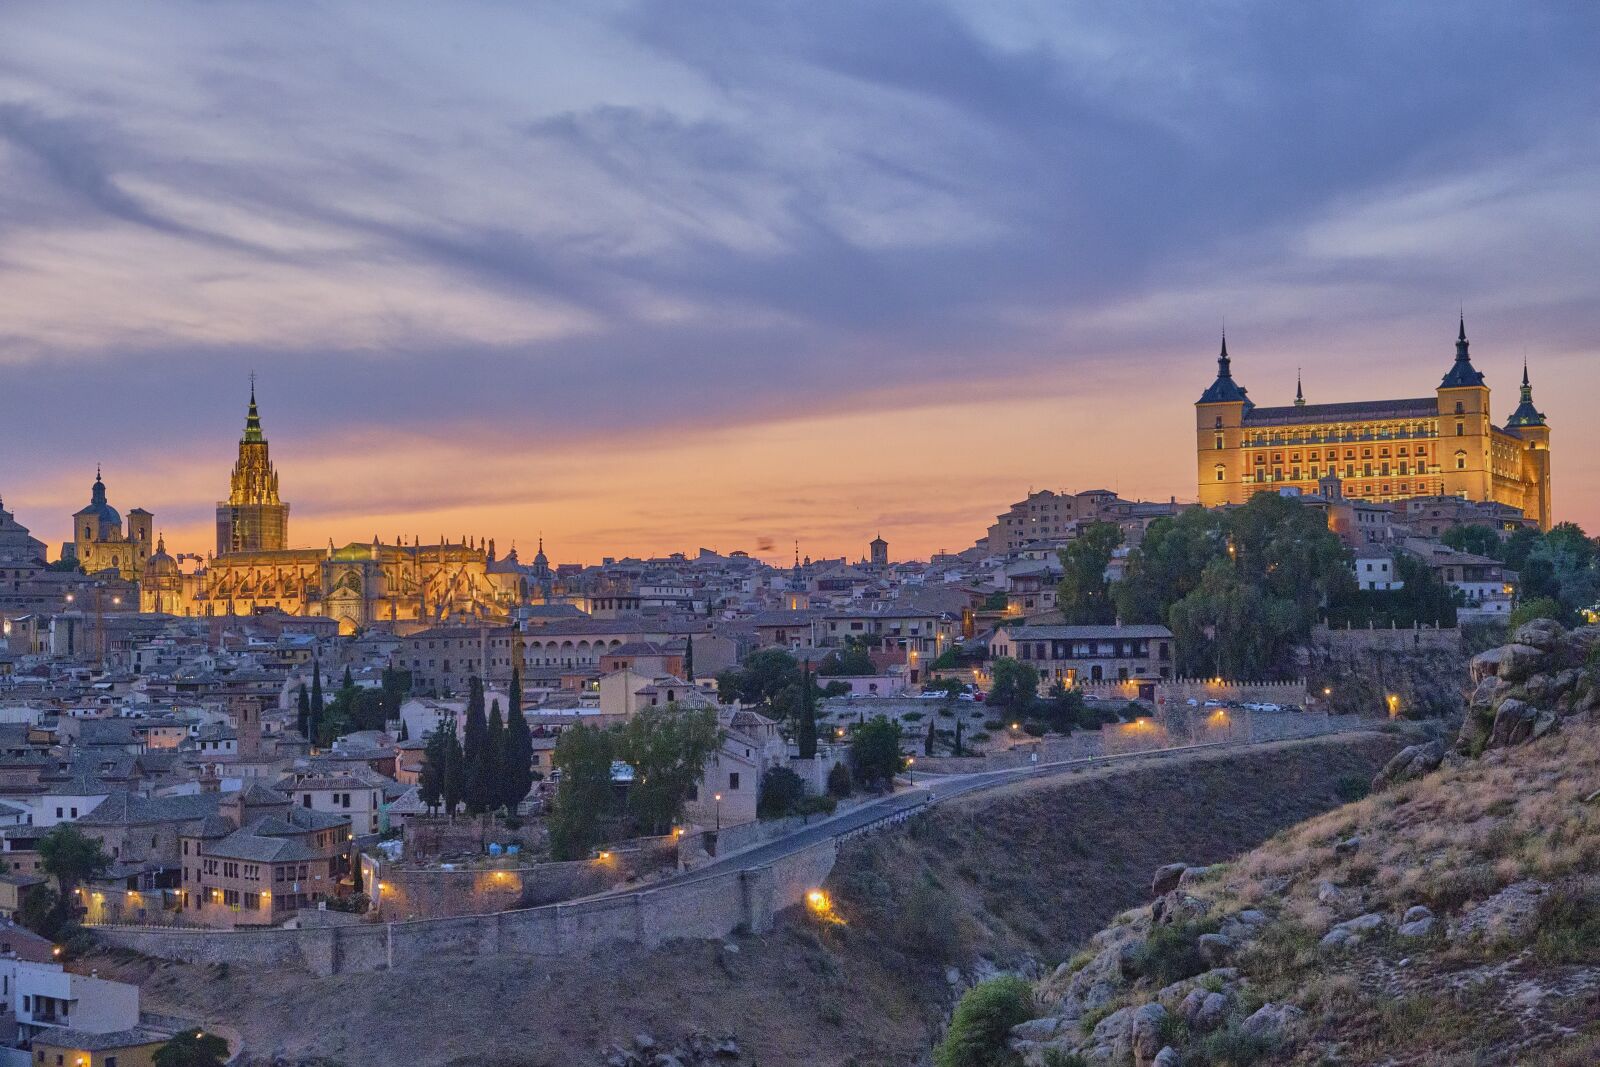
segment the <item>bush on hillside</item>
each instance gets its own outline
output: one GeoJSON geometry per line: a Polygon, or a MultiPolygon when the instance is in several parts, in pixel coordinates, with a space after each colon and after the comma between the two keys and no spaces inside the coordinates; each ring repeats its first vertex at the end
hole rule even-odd
{"type": "Polygon", "coordinates": [[[1560,602],[1551,597],[1540,597],[1525,602],[1517,607],[1511,614],[1508,623],[1508,629],[1513,632],[1525,623],[1539,619],[1552,619],[1565,624],[1567,620],[1567,612],[1560,602]]]}
{"type": "Polygon", "coordinates": [[[1202,974],[1209,966],[1199,949],[1198,942],[1202,934],[1213,932],[1215,926],[1205,923],[1186,922],[1155,927],[1146,940],[1133,955],[1132,965],[1138,973],[1154,980],[1159,987],[1202,974]]]}
{"type": "Polygon", "coordinates": [[[1012,1027],[1033,1017],[1035,1011],[1031,985],[1021,977],[1007,976],[980,983],[967,991],[957,1005],[945,1038],[934,1051],[935,1067],[1008,1067],[1020,1063],[1020,1058],[1007,1047],[1007,1038],[1012,1027]]]}
{"type": "Polygon", "coordinates": [[[849,767],[846,763],[837,763],[830,770],[827,777],[827,791],[830,796],[840,799],[850,796],[852,791],[852,779],[849,767]]]}
{"type": "Polygon", "coordinates": [[[767,771],[761,780],[757,806],[758,816],[764,818],[778,818],[795,813],[807,796],[804,781],[798,774],[786,767],[775,767],[767,771]]]}

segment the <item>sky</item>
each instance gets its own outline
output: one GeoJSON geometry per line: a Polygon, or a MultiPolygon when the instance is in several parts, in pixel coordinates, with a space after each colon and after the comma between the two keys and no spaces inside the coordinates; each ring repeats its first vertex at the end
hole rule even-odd
{"type": "Polygon", "coordinates": [[[1425,2],[1358,4],[685,0],[673,3],[278,3],[7,4],[0,19],[0,498],[35,534],[59,543],[102,463],[113,506],[152,510],[171,550],[207,551],[238,443],[252,370],[296,544],[475,535],[530,553],[541,534],[554,561],[712,549],[859,558],[880,531],[898,560],[966,547],[1029,489],[1108,489],[1148,499],[1194,498],[1193,402],[1210,380],[1224,322],[1235,374],[1259,404],[1288,403],[1299,367],[1312,403],[1431,394],[1450,363],[1459,309],[1503,421],[1526,357],[1552,430],[1556,516],[1600,529],[1600,303],[1600,6],[1425,2]]]}

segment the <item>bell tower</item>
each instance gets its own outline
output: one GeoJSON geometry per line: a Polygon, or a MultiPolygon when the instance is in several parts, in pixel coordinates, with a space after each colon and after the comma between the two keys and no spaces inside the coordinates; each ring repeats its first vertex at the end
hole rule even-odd
{"type": "Polygon", "coordinates": [[[280,501],[277,475],[269,458],[269,447],[263,433],[255,393],[255,381],[252,373],[250,396],[244,432],[239,443],[238,456],[232,472],[229,498],[217,504],[217,555],[287,549],[287,526],[289,506],[280,501]]]}

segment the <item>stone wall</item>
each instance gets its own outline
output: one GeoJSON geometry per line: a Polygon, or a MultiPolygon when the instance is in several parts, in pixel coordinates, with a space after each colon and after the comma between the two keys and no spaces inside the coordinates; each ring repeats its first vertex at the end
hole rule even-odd
{"type": "Polygon", "coordinates": [[[221,931],[121,926],[97,927],[94,933],[106,943],[156,957],[194,962],[302,967],[317,975],[369,971],[452,955],[507,953],[546,955],[593,951],[611,943],[628,942],[652,946],[672,938],[719,938],[741,927],[760,933],[771,931],[775,913],[801,902],[808,890],[824,883],[837,854],[837,843],[830,839],[761,867],[717,873],[627,894],[476,916],[290,929],[221,931]]]}
{"type": "Polygon", "coordinates": [[[473,915],[542,905],[601,893],[652,872],[677,867],[677,837],[669,836],[621,843],[594,859],[518,866],[511,863],[446,869],[442,866],[414,867],[368,861],[371,873],[364,875],[369,883],[375,880],[380,885],[379,914],[388,921],[473,915]]]}

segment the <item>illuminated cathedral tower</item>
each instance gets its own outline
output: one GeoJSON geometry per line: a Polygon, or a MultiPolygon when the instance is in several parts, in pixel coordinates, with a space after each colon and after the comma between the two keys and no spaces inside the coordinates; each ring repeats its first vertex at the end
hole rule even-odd
{"type": "Polygon", "coordinates": [[[263,435],[254,390],[254,380],[252,375],[250,400],[244,432],[239,444],[238,458],[232,472],[229,498],[217,506],[217,551],[219,555],[242,552],[279,551],[286,549],[289,506],[280,501],[277,475],[270,461],[267,442],[263,435]]]}

